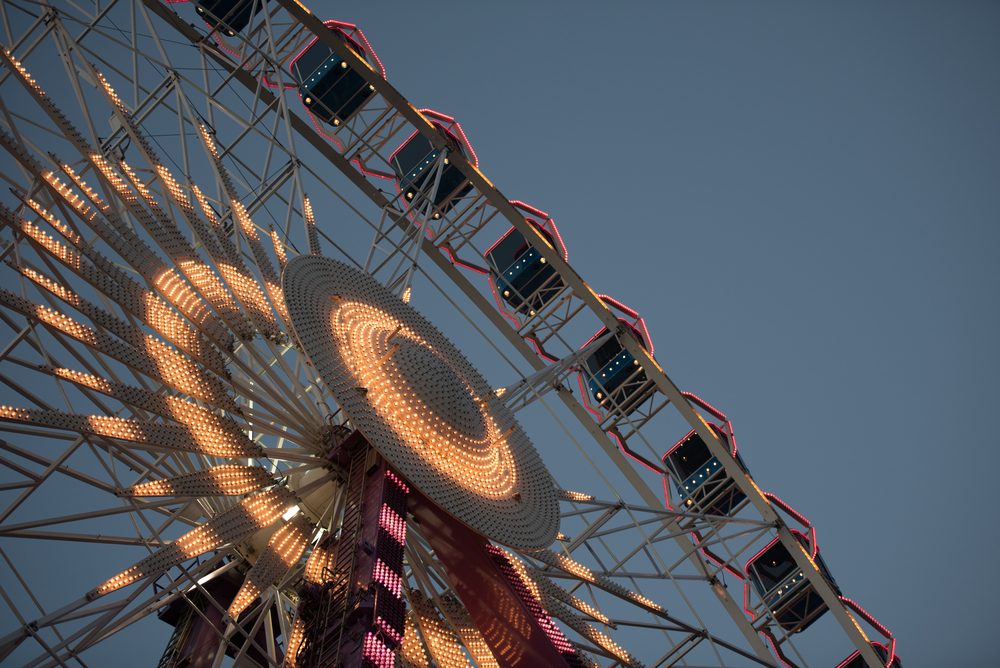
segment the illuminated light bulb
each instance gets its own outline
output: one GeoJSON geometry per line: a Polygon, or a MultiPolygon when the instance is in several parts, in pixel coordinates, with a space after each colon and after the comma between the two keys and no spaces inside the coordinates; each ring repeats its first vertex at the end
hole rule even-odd
{"type": "Polygon", "coordinates": [[[406,531],[406,521],[387,505],[384,504],[380,510],[379,526],[395,539],[397,543],[401,546],[405,545],[406,531]]]}
{"type": "Polygon", "coordinates": [[[247,497],[237,505],[219,514],[148,556],[123,572],[111,578],[88,594],[89,599],[102,596],[148,576],[155,576],[187,560],[213,550],[226,543],[242,541],[254,532],[275,522],[291,498],[290,492],[282,489],[273,489],[247,497]]]}
{"type": "Polygon", "coordinates": [[[564,499],[575,501],[592,501],[596,498],[591,495],[569,490],[562,490],[561,495],[564,499]]]}
{"type": "MultiPolygon", "coordinates": [[[[385,430],[387,439],[411,450],[421,469],[404,468],[407,476],[431,476],[436,480],[471,491],[475,496],[500,502],[495,505],[514,516],[519,511],[507,510],[516,503],[515,496],[524,493],[509,441],[517,442],[525,436],[512,437],[510,421],[497,422],[496,417],[476,404],[476,400],[491,389],[480,379],[474,379],[436,340],[428,341],[393,305],[403,308],[399,298],[386,292],[391,302],[371,301],[348,282],[325,282],[326,274],[312,273],[300,289],[295,268],[321,264],[318,258],[296,258],[289,263],[284,276],[286,290],[308,289],[309,285],[321,286],[305,301],[317,320],[311,327],[318,332],[319,345],[303,339],[303,346],[324,345],[338,365],[337,380],[333,381],[324,368],[320,370],[327,382],[335,382],[365,411],[365,419],[378,419],[373,428],[385,430]],[[454,387],[438,395],[458,398],[459,405],[452,405],[412,384],[425,363],[454,387]],[[366,388],[363,396],[350,388],[366,388]],[[342,292],[341,300],[330,298],[342,292]]],[[[293,319],[310,317],[310,311],[293,311],[293,319]]],[[[532,505],[537,495],[523,494],[526,500],[532,505]]]]}
{"type": "MultiPolygon", "coordinates": [[[[345,361],[354,374],[356,385],[367,389],[366,397],[405,440],[412,440],[415,436],[422,445],[422,454],[444,472],[449,472],[461,484],[493,497],[511,494],[512,473],[506,453],[498,460],[498,451],[512,431],[490,427],[482,443],[463,452],[448,443],[456,437],[464,438],[450,427],[444,429],[434,410],[420,404],[413,393],[400,388],[392,392],[392,401],[385,401],[385,388],[395,383],[393,356],[399,349],[396,344],[385,346],[394,338],[414,339],[415,333],[399,323],[358,303],[341,300],[334,317],[334,332],[337,337],[346,341],[351,354],[345,361]],[[382,342],[376,350],[371,349],[372,323],[379,323],[376,329],[387,333],[376,337],[382,342]],[[460,473],[459,464],[463,459],[474,467],[460,473]],[[480,449],[485,454],[475,454],[480,449]]],[[[427,343],[417,340],[421,346],[427,343]]]]}
{"type": "Polygon", "coordinates": [[[417,624],[435,662],[445,668],[453,668],[466,667],[470,665],[450,628],[443,623],[434,604],[419,592],[413,590],[408,598],[416,618],[417,624]]]}
{"type": "Polygon", "coordinates": [[[296,617],[291,630],[288,642],[288,647],[285,655],[284,664],[286,668],[297,668],[296,657],[301,649],[305,638],[305,623],[300,617],[296,617]]]}
{"type": "Polygon", "coordinates": [[[381,559],[377,559],[372,572],[372,576],[375,581],[381,584],[398,599],[401,595],[402,587],[402,581],[401,576],[388,566],[381,559]]]}
{"type": "Polygon", "coordinates": [[[135,496],[213,496],[218,495],[233,496],[245,494],[275,483],[265,469],[255,467],[227,464],[166,479],[137,484],[123,491],[122,495],[135,496]]]}
{"type": "Polygon", "coordinates": [[[341,61],[341,67],[342,69],[346,69],[348,66],[347,62],[345,61],[341,61]]]}
{"type": "Polygon", "coordinates": [[[370,631],[365,636],[362,645],[362,653],[365,660],[377,668],[392,668],[396,665],[395,658],[395,652],[389,648],[370,631]]]}

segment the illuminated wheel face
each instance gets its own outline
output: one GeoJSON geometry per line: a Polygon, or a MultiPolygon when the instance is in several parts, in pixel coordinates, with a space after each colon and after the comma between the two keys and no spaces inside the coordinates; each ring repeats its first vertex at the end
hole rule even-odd
{"type": "Polygon", "coordinates": [[[559,525],[558,501],[553,481],[514,415],[495,397],[486,381],[453,345],[425,318],[365,273],[337,261],[316,256],[302,256],[290,262],[284,272],[283,287],[293,327],[302,348],[351,421],[386,459],[434,502],[477,531],[499,543],[523,549],[540,549],[552,543],[559,525]]]}

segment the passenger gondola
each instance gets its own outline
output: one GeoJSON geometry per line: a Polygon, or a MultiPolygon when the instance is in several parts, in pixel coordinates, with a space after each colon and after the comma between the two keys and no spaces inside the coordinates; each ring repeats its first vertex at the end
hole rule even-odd
{"type": "MultiPolygon", "coordinates": [[[[419,210],[429,199],[432,206],[430,213],[432,218],[439,219],[456,205],[458,201],[472,190],[472,185],[446,154],[438,165],[443,150],[434,146],[429,139],[419,132],[414,132],[390,157],[389,162],[407,206],[416,206],[419,210]]],[[[475,166],[479,163],[474,153],[459,125],[452,118],[424,108],[421,113],[451,143],[453,151],[457,151],[475,166]]]]}
{"type": "MultiPolygon", "coordinates": [[[[513,226],[483,254],[489,266],[494,289],[500,298],[517,313],[530,317],[556,297],[565,286],[563,280],[542,255],[539,249],[528,242],[520,231],[513,226]]],[[[557,251],[564,259],[568,259],[568,254],[554,223],[545,213],[519,202],[511,202],[515,207],[528,213],[524,219],[539,232],[546,243],[557,251]],[[530,214],[543,218],[542,223],[530,214]]]]}
{"type": "MultiPolygon", "coordinates": [[[[746,497],[718,459],[713,455],[705,442],[695,430],[691,430],[685,437],[681,439],[663,455],[662,462],[676,489],[681,504],[684,508],[715,515],[730,515],[746,497]]],[[[748,470],[738,451],[731,424],[725,415],[693,394],[684,393],[686,397],[709,412],[714,417],[722,422],[721,424],[709,423],[711,427],[722,443],[726,445],[742,471],[748,470]]]]}
{"type": "Polygon", "coordinates": [[[195,0],[195,9],[201,18],[213,29],[231,37],[242,31],[250,22],[253,16],[262,6],[266,0],[195,0]]]}
{"type": "MultiPolygon", "coordinates": [[[[584,363],[588,391],[601,407],[627,412],[635,408],[637,399],[641,397],[647,384],[647,377],[639,363],[621,342],[620,335],[616,334],[611,336],[587,357],[584,363]]],[[[638,343],[652,354],[653,350],[644,322],[635,311],[607,296],[600,297],[613,310],[626,315],[617,319],[638,343]]],[[[600,330],[584,344],[584,348],[609,333],[606,327],[600,330]]]]}
{"type": "MultiPolygon", "coordinates": [[[[745,597],[749,599],[749,592],[747,588],[751,586],[777,622],[787,633],[796,633],[805,630],[828,610],[827,605],[806,577],[780,539],[776,537],[745,564],[745,597]]],[[[818,551],[805,534],[793,529],[792,533],[804,547],[812,552],[812,557],[823,576],[839,595],[840,591],[818,551]]]]}
{"type": "MultiPolygon", "coordinates": [[[[374,87],[354,68],[318,37],[314,38],[289,64],[290,75],[298,88],[303,104],[312,115],[326,123],[336,127],[350,120],[374,94],[374,87]]],[[[385,71],[370,45],[355,25],[334,21],[326,21],[325,24],[333,34],[361,59],[364,64],[385,78],[385,71]]]]}

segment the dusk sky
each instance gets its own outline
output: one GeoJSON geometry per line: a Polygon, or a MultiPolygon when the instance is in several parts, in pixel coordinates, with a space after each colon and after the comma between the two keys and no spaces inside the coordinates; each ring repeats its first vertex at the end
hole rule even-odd
{"type": "MultiPolygon", "coordinates": [[[[994,425],[1000,370],[1000,268],[1000,4],[993,2],[694,3],[635,2],[310,2],[316,15],[359,24],[385,64],[389,81],[417,107],[431,107],[459,120],[479,156],[479,166],[507,198],[523,200],[552,214],[569,249],[569,262],[592,287],[635,308],[646,319],[658,360],[680,389],[695,392],[727,412],[738,434],[741,453],[760,488],[776,493],[815,523],[823,556],[841,589],[895,632],[906,668],[987,668],[1000,664],[995,631],[1000,590],[992,557],[1000,551],[995,474],[1000,468],[1000,443],[994,425]]],[[[170,628],[149,619],[116,640],[116,656],[158,658],[170,628]]],[[[831,623],[802,633],[804,645],[824,657],[844,657],[844,635],[831,623]]],[[[540,413],[525,415],[525,426],[543,454],[563,437],[540,413]]],[[[461,348],[476,337],[439,305],[426,312],[461,348]]],[[[545,458],[561,484],[586,475],[578,458],[545,458]]],[[[498,360],[469,354],[496,386],[514,379],[498,360]]],[[[715,600],[705,596],[706,618],[726,620],[715,600]]],[[[414,304],[421,309],[426,278],[416,279],[414,304]]],[[[739,636],[731,624],[717,630],[728,639],[739,636]]],[[[336,237],[337,221],[320,222],[336,237]]]]}

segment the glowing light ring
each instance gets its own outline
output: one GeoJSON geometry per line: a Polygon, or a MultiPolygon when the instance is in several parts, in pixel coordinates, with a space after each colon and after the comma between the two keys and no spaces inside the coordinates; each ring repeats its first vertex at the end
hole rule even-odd
{"type": "Polygon", "coordinates": [[[352,422],[389,463],[434,502],[478,532],[502,544],[528,550],[545,548],[553,541],[559,525],[558,499],[552,478],[511,411],[495,399],[490,386],[460,352],[431,323],[369,275],[330,258],[303,255],[288,263],[282,280],[286,303],[297,339],[328,388],[352,422]]]}
{"type": "Polygon", "coordinates": [[[343,359],[358,387],[364,388],[370,405],[400,438],[414,445],[456,483],[484,496],[500,498],[513,494],[517,481],[509,448],[500,425],[476,406],[473,388],[460,377],[460,371],[452,367],[450,360],[437,354],[429,343],[403,323],[384,312],[367,304],[341,298],[334,306],[331,321],[334,336],[344,352],[343,359]],[[422,386],[420,391],[413,391],[412,387],[418,384],[422,386]]]}

